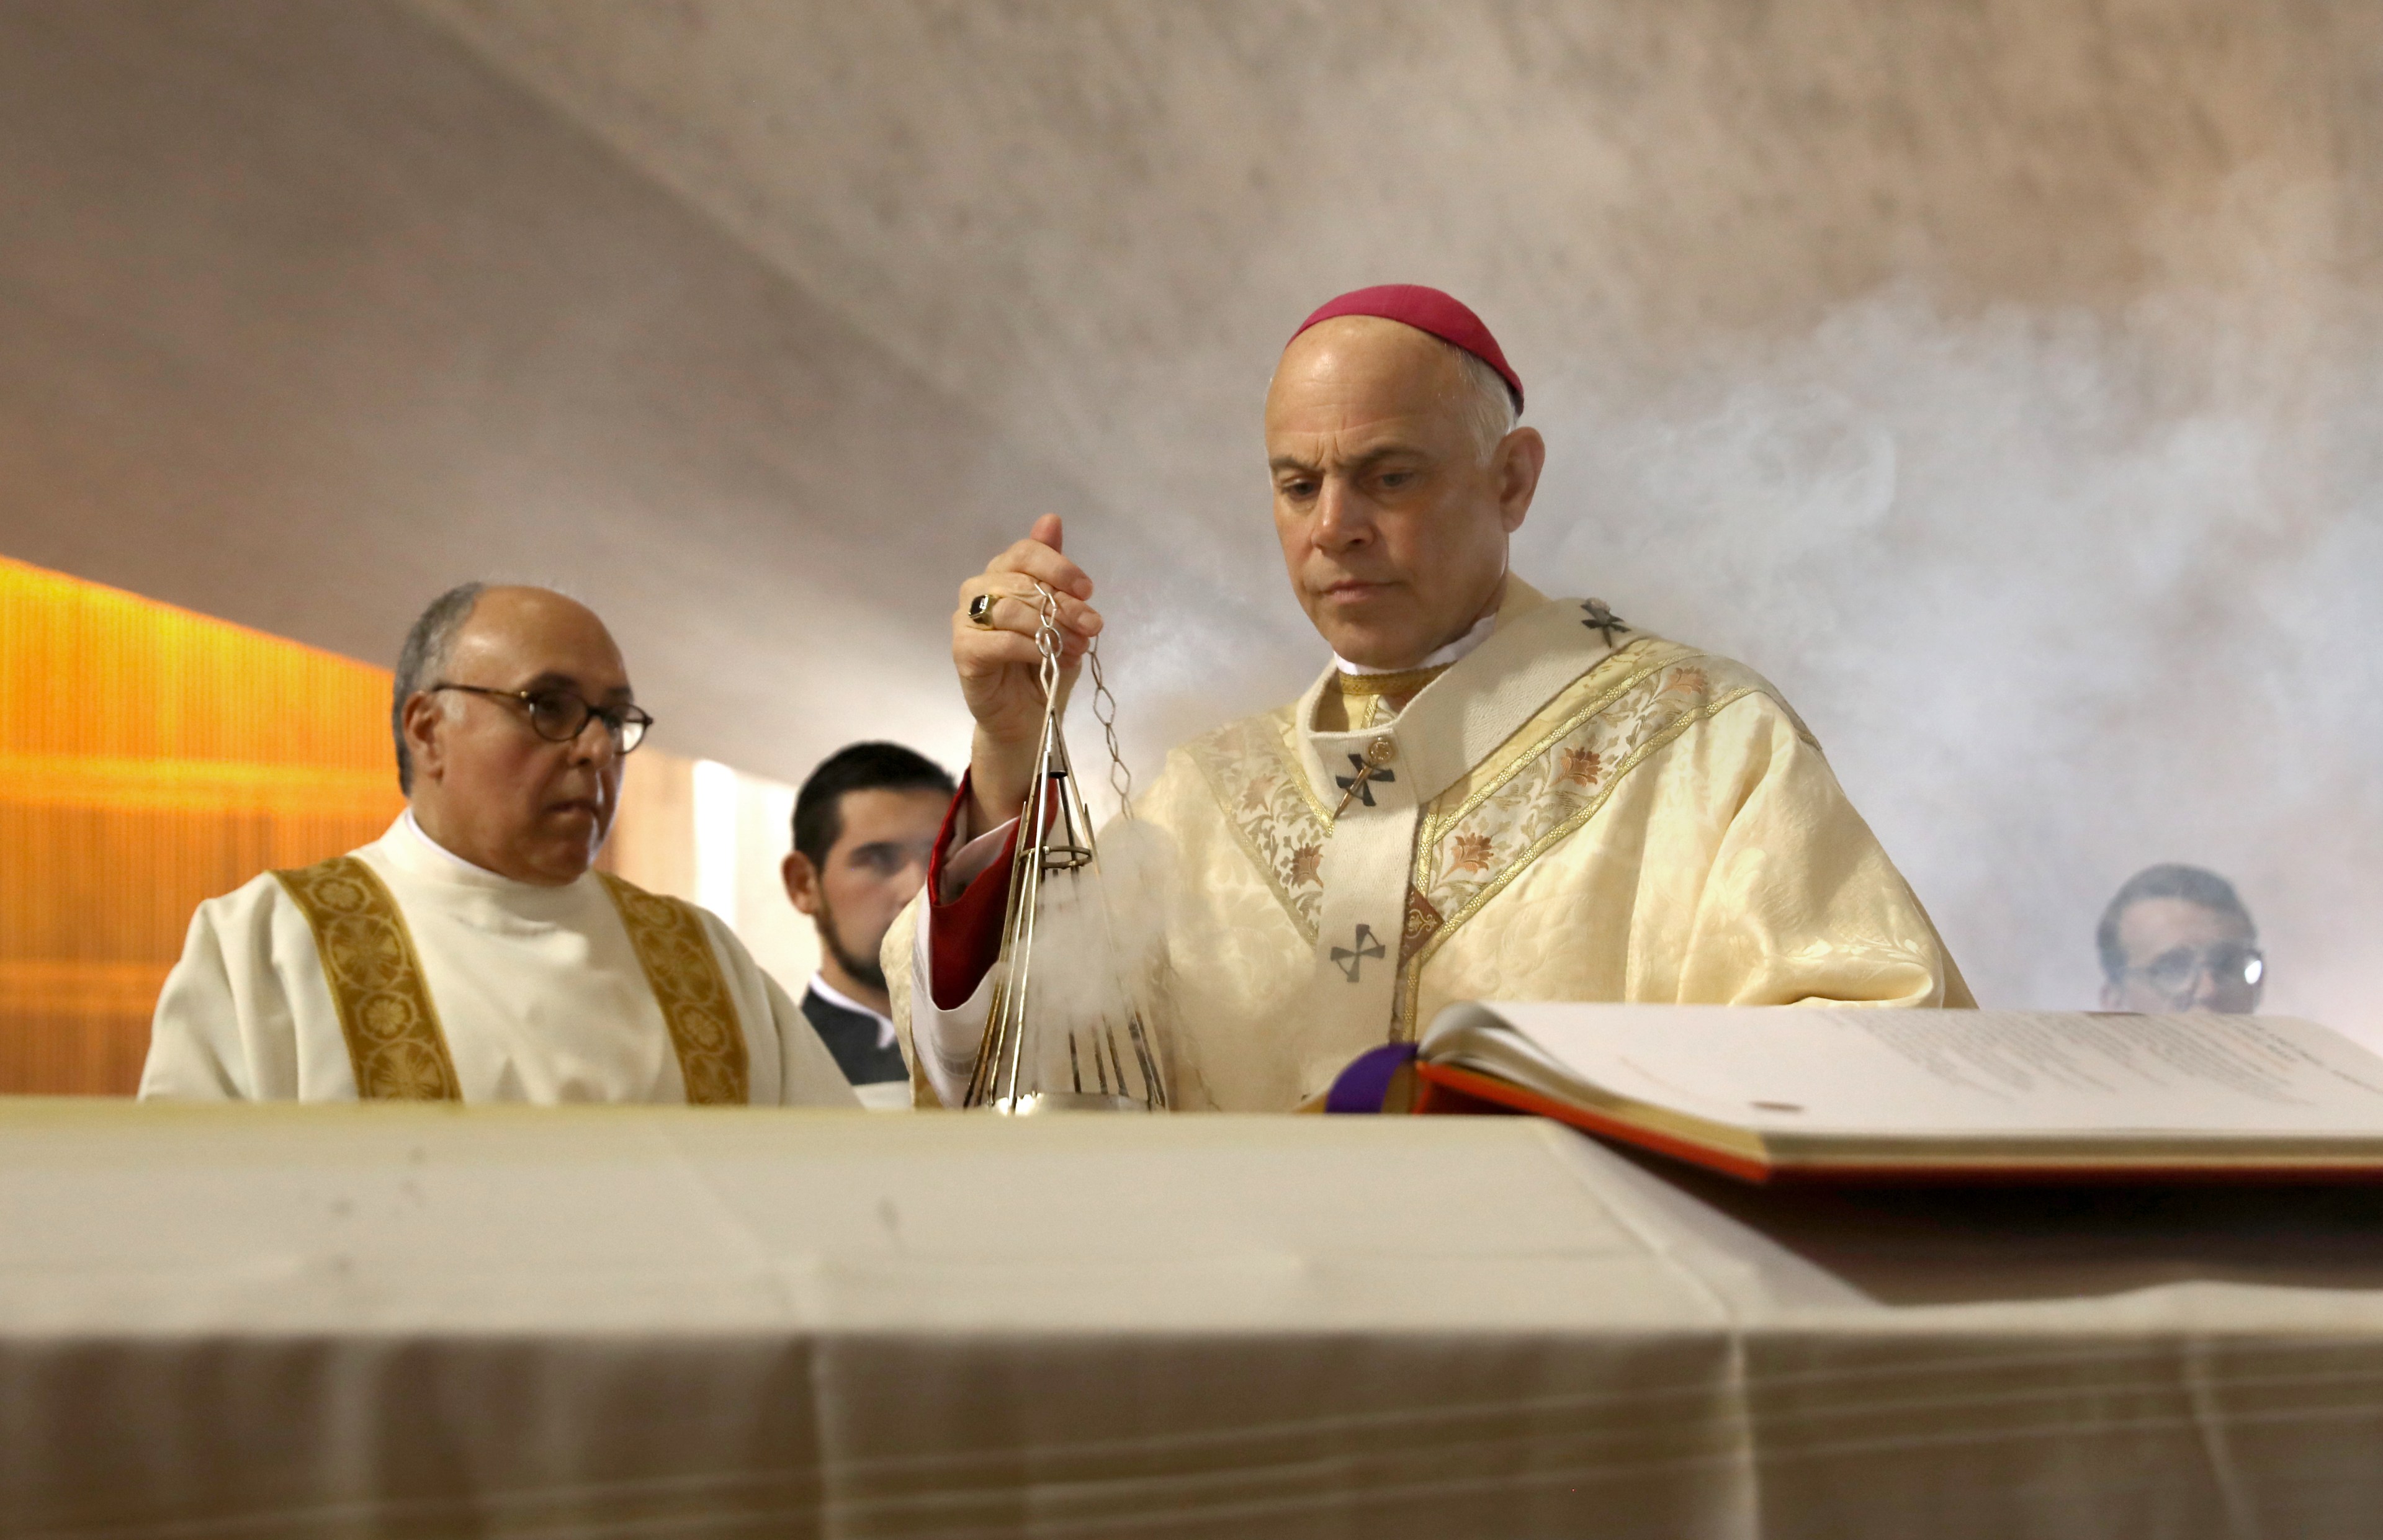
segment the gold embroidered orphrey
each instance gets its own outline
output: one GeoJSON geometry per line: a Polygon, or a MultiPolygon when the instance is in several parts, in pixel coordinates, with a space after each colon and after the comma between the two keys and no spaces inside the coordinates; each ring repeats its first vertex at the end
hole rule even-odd
{"type": "MultiPolygon", "coordinates": [[[[1639,635],[1592,667],[1557,697],[1571,707],[1532,737],[1512,741],[1426,808],[1419,823],[1401,945],[1391,1037],[1413,1040],[1421,969],[1451,935],[1539,857],[1594,817],[1630,771],[1692,727],[1749,695],[1763,694],[1788,710],[1766,681],[1737,664],[1657,637],[1639,635]]],[[[1296,766],[1298,727],[1288,711],[1278,711],[1217,729],[1192,745],[1193,756],[1242,848],[1308,942],[1315,945],[1322,894],[1321,853],[1334,822],[1296,766]]],[[[1798,735],[1811,743],[1809,730],[1788,711],[1798,735]]]]}
{"type": "Polygon", "coordinates": [[[599,873],[616,906],[671,1034],[690,1104],[742,1104],[749,1101],[749,1067],[747,1047],[724,979],[698,910],[692,905],[647,892],[610,873],[599,873]]]}
{"type": "MultiPolygon", "coordinates": [[[[310,867],[273,873],[307,918],[346,1041],[360,1099],[461,1101],[461,1086],[402,913],[378,876],[360,858],[343,855],[310,867]]],[[[679,901],[650,893],[610,874],[601,874],[670,1032],[690,1104],[741,1104],[749,1100],[748,1055],[726,982],[696,909],[679,901]]]]}
{"type": "Polygon", "coordinates": [[[343,855],[309,867],[273,873],[308,920],[350,1055],[358,1094],[363,1100],[461,1100],[460,1084],[401,910],[380,879],[360,858],[343,855]]]}

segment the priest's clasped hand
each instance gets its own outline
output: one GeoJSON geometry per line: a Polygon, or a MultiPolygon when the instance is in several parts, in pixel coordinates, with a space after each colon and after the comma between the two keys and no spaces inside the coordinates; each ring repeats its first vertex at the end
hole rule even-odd
{"type": "Polygon", "coordinates": [[[953,622],[953,657],[966,702],[976,722],[971,760],[970,833],[982,832],[1012,818],[1024,803],[1032,779],[1044,704],[1039,672],[1042,658],[1035,640],[1043,608],[1043,588],[1056,598],[1064,666],[1062,692],[1070,687],[1103,619],[1089,604],[1093,582],[1062,552],[1063,524],[1056,514],[1038,518],[1030,536],[1010,547],[961,585],[953,622]]]}

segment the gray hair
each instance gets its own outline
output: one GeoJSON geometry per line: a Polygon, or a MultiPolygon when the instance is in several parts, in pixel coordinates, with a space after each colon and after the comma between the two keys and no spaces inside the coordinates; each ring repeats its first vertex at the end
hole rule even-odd
{"type": "Polygon", "coordinates": [[[413,769],[403,730],[404,705],[414,695],[431,686],[447,669],[456,641],[488,585],[475,580],[451,588],[435,598],[414,622],[402,645],[396,667],[392,694],[391,721],[401,790],[410,797],[413,769]]]}
{"type": "Polygon", "coordinates": [[[1490,364],[1475,354],[1441,339],[1434,339],[1455,356],[1463,375],[1463,414],[1481,462],[1486,464],[1505,437],[1516,425],[1520,415],[1510,387],[1490,364]]]}

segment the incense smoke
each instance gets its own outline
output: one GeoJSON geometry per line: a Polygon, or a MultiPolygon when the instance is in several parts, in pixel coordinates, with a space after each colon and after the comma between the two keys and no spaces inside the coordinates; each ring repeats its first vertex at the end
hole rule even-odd
{"type": "Polygon", "coordinates": [[[2094,916],[2126,876],[2155,860],[2193,860],[2234,876],[2262,925],[2277,974],[2266,1006],[2373,1032],[2375,887],[2363,877],[2383,851],[2383,711],[2372,647],[2383,629],[2383,538],[2369,426],[2383,398],[2364,378],[2372,350],[2315,350],[2295,327],[2266,339],[2245,329],[2261,319],[2179,297],[2115,321],[2006,310],[1947,318],[1916,292],[1894,292],[1843,310],[1806,339],[1722,352],[1653,397],[1584,380],[1559,427],[1574,450],[1547,495],[1563,514],[1535,530],[1518,564],[1605,596],[1646,625],[1742,658],[1778,682],[1818,732],[1842,780],[1923,897],[1986,1002],[2074,1009],[2093,1002],[2094,916]]]}
{"type": "Polygon", "coordinates": [[[1130,1065],[1131,1050],[1122,1029],[1130,1020],[1140,1020],[1154,1041],[1165,1031],[1155,1004],[1162,993],[1170,896],[1178,892],[1172,843],[1146,820],[1116,819],[1099,832],[1097,865],[1044,875],[1031,955],[1027,1013],[1045,1089],[1067,1089],[1071,1072],[1080,1072],[1087,1090],[1095,1089],[1098,1075],[1088,1045],[1106,1033],[1130,1065]],[[1071,1064],[1067,1038],[1076,1038],[1079,1053],[1071,1064]]]}

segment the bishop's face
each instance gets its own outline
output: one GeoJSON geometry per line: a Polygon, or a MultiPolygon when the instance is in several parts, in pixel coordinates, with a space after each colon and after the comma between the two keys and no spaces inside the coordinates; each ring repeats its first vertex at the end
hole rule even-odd
{"type": "Polygon", "coordinates": [[[1266,400],[1266,437],[1274,487],[1275,520],[1293,592],[1317,630],[1343,659],[1377,668],[1408,668],[1462,634],[1496,605],[1502,590],[1508,538],[1527,511],[1545,450],[1536,430],[1517,428],[1485,462],[1468,421],[1469,391],[1463,365],[1449,349],[1419,330],[1381,318],[1352,316],[1331,319],[1302,333],[1286,351],[1266,400]]]}
{"type": "Polygon", "coordinates": [[[537,732],[532,711],[512,694],[568,692],[591,706],[619,711],[635,703],[624,663],[612,639],[595,614],[561,595],[533,588],[492,588],[483,595],[454,644],[442,683],[470,687],[415,698],[421,708],[409,707],[407,727],[416,773],[412,806],[425,831],[444,848],[483,868],[522,881],[549,885],[568,884],[585,873],[599,850],[617,809],[624,757],[605,722],[591,715],[577,736],[558,743],[537,732]]]}

